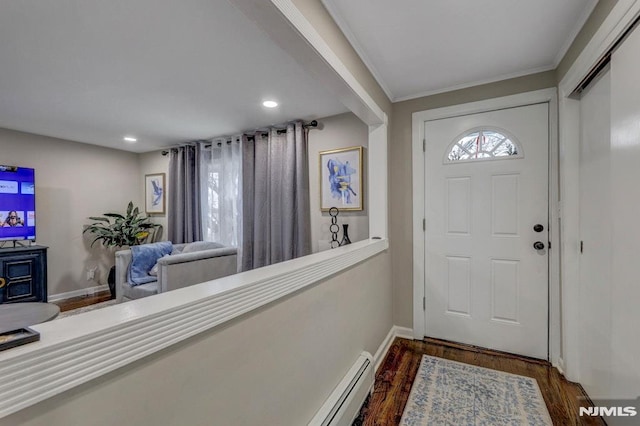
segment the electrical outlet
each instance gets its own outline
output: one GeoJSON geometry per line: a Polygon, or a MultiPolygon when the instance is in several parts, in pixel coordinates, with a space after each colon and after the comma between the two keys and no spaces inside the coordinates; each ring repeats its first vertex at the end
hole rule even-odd
{"type": "Polygon", "coordinates": [[[87,281],[91,281],[95,279],[95,273],[97,269],[97,267],[92,267],[94,268],[87,268],[86,273],[86,277],[87,281]]]}

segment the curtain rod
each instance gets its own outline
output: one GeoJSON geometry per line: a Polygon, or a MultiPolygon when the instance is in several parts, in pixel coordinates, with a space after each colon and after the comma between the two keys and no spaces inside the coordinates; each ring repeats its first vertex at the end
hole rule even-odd
{"type": "MultiPolygon", "coordinates": [[[[308,123],[302,125],[305,128],[318,128],[318,120],[313,120],[308,123]]],[[[168,150],[164,150],[160,152],[164,156],[168,155],[170,151],[168,150]]],[[[278,129],[277,132],[278,134],[282,134],[286,132],[286,129],[278,129]]],[[[210,139],[212,141],[216,139],[222,139],[222,137],[215,137],[210,139]]],[[[254,139],[254,135],[249,135],[247,139],[254,139]]],[[[265,132],[266,133],[262,133],[263,136],[267,136],[269,134],[265,132]]],[[[232,139],[226,142],[231,144],[232,139]]],[[[241,132],[243,135],[249,132],[241,132]]],[[[169,149],[177,148],[178,147],[173,147],[169,149]]],[[[259,130],[254,131],[257,133],[259,130]]],[[[275,127],[280,127],[278,126],[272,126],[275,127]]],[[[220,145],[220,143],[217,144],[220,145]]],[[[285,123],[288,124],[290,123],[285,123]]]]}

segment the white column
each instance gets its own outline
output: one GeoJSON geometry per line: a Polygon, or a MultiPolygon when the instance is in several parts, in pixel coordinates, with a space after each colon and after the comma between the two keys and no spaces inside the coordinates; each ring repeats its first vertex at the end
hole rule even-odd
{"type": "Polygon", "coordinates": [[[369,236],[374,237],[387,238],[388,234],[388,213],[387,209],[388,189],[387,137],[388,128],[387,124],[376,125],[369,126],[368,156],[368,203],[369,227],[369,236]]]}

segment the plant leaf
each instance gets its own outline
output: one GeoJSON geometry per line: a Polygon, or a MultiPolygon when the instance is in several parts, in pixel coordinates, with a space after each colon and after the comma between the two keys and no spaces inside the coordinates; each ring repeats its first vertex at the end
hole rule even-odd
{"type": "Polygon", "coordinates": [[[104,216],[116,218],[122,219],[126,219],[125,218],[123,215],[116,213],[104,213],[104,216]]]}
{"type": "Polygon", "coordinates": [[[88,218],[95,221],[107,222],[107,224],[111,220],[105,217],[94,217],[92,216],[88,218]]]}

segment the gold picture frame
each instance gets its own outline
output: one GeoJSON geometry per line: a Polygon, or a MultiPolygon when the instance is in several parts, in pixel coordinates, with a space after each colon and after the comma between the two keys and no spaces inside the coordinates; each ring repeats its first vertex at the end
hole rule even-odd
{"type": "Polygon", "coordinates": [[[330,207],[335,207],[342,211],[360,211],[364,209],[363,146],[350,147],[319,152],[319,186],[321,211],[329,211],[330,207]]]}

